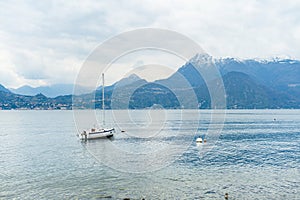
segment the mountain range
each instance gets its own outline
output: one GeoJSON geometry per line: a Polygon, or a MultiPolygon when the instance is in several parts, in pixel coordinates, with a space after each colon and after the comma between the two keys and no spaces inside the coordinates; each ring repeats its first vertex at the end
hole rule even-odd
{"type": "MultiPolygon", "coordinates": [[[[181,67],[173,74],[169,78],[152,82],[148,82],[134,74],[121,80],[110,86],[105,87],[105,106],[109,109],[126,109],[161,108],[196,108],[207,109],[212,108],[211,94],[208,87],[215,86],[217,87],[221,80],[224,84],[226,103],[227,108],[232,109],[295,108],[300,108],[300,61],[291,59],[258,60],[254,59],[241,60],[233,58],[228,58],[216,59],[207,54],[197,54],[181,67]],[[221,75],[219,77],[214,74],[213,68],[221,75]]],[[[45,92],[39,91],[44,94],[26,95],[27,103],[31,102],[30,98],[33,98],[32,102],[44,103],[45,107],[31,105],[29,109],[38,108],[45,109],[50,104],[52,109],[72,108],[72,102],[74,107],[79,109],[92,108],[100,108],[102,104],[102,96],[100,86],[97,90],[84,94],[58,96],[54,98],[54,93],[44,96],[45,92]]],[[[19,104],[15,105],[24,95],[11,93],[20,93],[15,90],[11,92],[4,87],[0,85],[0,106],[7,105],[3,109],[16,108],[21,108],[19,104]]]]}

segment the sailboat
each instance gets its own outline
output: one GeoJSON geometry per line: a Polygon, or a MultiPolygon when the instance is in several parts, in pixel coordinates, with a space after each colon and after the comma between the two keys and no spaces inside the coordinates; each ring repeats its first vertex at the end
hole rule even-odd
{"type": "MultiPolygon", "coordinates": [[[[81,139],[84,140],[98,139],[103,138],[108,138],[113,137],[113,132],[115,132],[115,129],[113,128],[92,128],[89,130],[84,130],[80,135],[81,139]]],[[[104,73],[102,73],[102,108],[103,118],[102,116],[103,122],[103,127],[105,124],[105,112],[104,95],[104,73]]]]}

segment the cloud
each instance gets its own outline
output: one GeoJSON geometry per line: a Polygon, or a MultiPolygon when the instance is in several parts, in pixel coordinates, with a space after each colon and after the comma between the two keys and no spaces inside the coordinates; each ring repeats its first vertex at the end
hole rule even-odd
{"type": "Polygon", "coordinates": [[[155,24],[158,27],[166,27],[188,35],[199,43],[206,50],[213,55],[218,56],[231,56],[243,58],[260,57],[268,57],[281,54],[285,55],[289,55],[293,57],[299,57],[299,47],[298,49],[299,40],[295,41],[293,35],[300,24],[299,20],[294,20],[300,17],[296,8],[300,8],[300,4],[292,1],[235,1],[231,0],[227,1],[219,1],[213,0],[209,2],[198,1],[191,5],[183,6],[179,8],[181,4],[170,7],[166,13],[159,18],[155,24]],[[289,48],[277,49],[279,43],[289,48]]]}
{"type": "Polygon", "coordinates": [[[42,80],[38,79],[26,79],[17,72],[14,64],[12,61],[13,55],[12,55],[8,52],[0,49],[0,61],[1,65],[0,70],[0,84],[4,84],[6,86],[11,87],[15,87],[25,84],[23,83],[27,83],[34,86],[44,85],[47,83],[42,80]]]}
{"type": "Polygon", "coordinates": [[[190,0],[185,2],[177,0],[173,1],[146,0],[142,1],[98,1],[90,0],[78,2],[54,0],[36,1],[30,0],[26,1],[0,1],[0,49],[2,53],[0,63],[1,74],[0,81],[9,86],[17,86],[28,84],[35,86],[39,84],[68,83],[74,82],[76,75],[85,59],[96,46],[107,39],[125,31],[143,27],[153,27],[173,30],[186,35],[197,42],[209,53],[217,57],[237,57],[241,58],[287,56],[300,59],[300,11],[300,2],[296,0],[273,0],[249,1],[243,0],[239,1],[231,0],[224,1],[214,0],[190,0]]]}

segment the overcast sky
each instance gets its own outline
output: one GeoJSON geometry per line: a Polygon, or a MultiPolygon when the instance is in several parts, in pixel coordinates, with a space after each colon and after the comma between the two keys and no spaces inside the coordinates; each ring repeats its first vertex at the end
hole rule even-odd
{"type": "Polygon", "coordinates": [[[131,1],[127,0],[121,1],[90,1],[56,1],[44,0],[42,1],[0,1],[0,83],[8,87],[16,87],[24,85],[38,86],[59,83],[73,83],[82,64],[91,51],[102,42],[122,32],[144,27],[164,28],[176,31],[185,35],[196,41],[205,51],[215,57],[260,58],[267,58],[281,56],[300,59],[300,0],[221,0],[169,1],[155,0],[131,1]]]}

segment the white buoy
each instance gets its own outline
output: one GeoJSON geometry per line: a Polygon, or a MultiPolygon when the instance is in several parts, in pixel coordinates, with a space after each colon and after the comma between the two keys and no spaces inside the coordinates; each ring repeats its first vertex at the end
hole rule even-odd
{"type": "Polygon", "coordinates": [[[197,144],[198,143],[202,143],[202,138],[200,137],[196,139],[197,144]]]}

